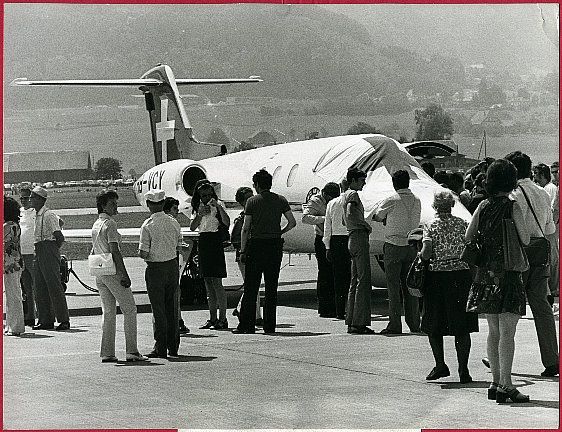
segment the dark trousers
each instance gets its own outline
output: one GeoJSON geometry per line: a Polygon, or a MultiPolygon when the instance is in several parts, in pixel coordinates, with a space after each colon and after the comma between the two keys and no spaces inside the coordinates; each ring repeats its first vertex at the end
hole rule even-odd
{"type": "Polygon", "coordinates": [[[176,353],[179,346],[179,329],[177,296],[177,292],[179,288],[178,281],[179,268],[177,259],[164,262],[147,262],[147,267],[145,273],[145,278],[148,295],[152,309],[154,321],[154,334],[155,344],[154,349],[159,355],[164,356],[167,354],[167,350],[171,353],[176,353]]]}
{"type": "Polygon", "coordinates": [[[59,323],[65,322],[69,322],[69,314],[65,296],[61,281],[60,266],[60,255],[59,248],[55,241],[43,241],[35,244],[35,254],[34,271],[35,275],[36,303],[39,324],[48,325],[53,325],[55,317],[59,323]]]}
{"type": "Polygon", "coordinates": [[[341,236],[332,236],[330,240],[330,245],[333,282],[335,294],[335,311],[338,318],[345,318],[347,299],[351,281],[351,258],[348,247],[348,236],[343,235],[341,236]]]}
{"type": "Polygon", "coordinates": [[[548,266],[542,267],[536,267],[532,266],[529,270],[523,273],[523,280],[525,287],[528,304],[531,309],[533,316],[537,334],[542,362],[545,367],[554,366],[559,365],[558,338],[556,332],[556,325],[552,309],[547,299],[549,270],[548,266]]]}
{"type": "Polygon", "coordinates": [[[314,244],[316,257],[318,265],[317,285],[318,313],[323,316],[335,317],[336,313],[334,283],[332,265],[326,258],[326,248],[322,240],[322,236],[316,235],[314,244]]]}
{"type": "Polygon", "coordinates": [[[278,281],[282,258],[282,253],[283,239],[250,239],[246,253],[247,256],[246,261],[244,287],[244,294],[239,318],[240,320],[239,329],[252,330],[255,328],[256,306],[256,300],[263,275],[265,286],[265,301],[263,309],[264,329],[265,332],[274,332],[276,327],[276,313],[278,281]]]}
{"type": "Polygon", "coordinates": [[[24,317],[25,321],[35,321],[35,302],[34,295],[35,297],[34,280],[34,264],[35,256],[32,254],[24,254],[22,257],[24,265],[21,276],[21,284],[25,295],[24,308],[24,317]]]}

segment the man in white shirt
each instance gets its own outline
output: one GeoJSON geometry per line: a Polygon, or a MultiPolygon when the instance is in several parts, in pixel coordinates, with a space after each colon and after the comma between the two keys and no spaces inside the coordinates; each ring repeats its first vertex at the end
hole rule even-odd
{"type": "Polygon", "coordinates": [[[20,212],[20,224],[21,232],[20,241],[22,257],[24,265],[21,276],[21,283],[23,287],[25,297],[24,308],[25,313],[24,318],[25,325],[33,327],[35,325],[34,274],[34,261],[35,257],[34,238],[34,233],[36,213],[34,208],[31,207],[31,188],[22,188],[20,191],[20,201],[22,205],[20,212]]]}
{"type": "Polygon", "coordinates": [[[53,329],[55,316],[59,324],[55,330],[62,331],[70,329],[69,314],[64,291],[61,280],[60,269],[60,248],[65,240],[61,231],[59,217],[44,205],[47,199],[47,190],[38,186],[31,191],[31,205],[36,211],[36,215],[34,231],[35,257],[34,265],[36,302],[38,317],[38,323],[32,329],[39,330],[46,330],[53,329]]]}
{"type": "MultiPolygon", "coordinates": [[[[558,186],[557,186],[551,182],[551,169],[545,164],[541,163],[533,167],[533,178],[534,182],[543,188],[548,194],[551,200],[551,205],[553,212],[553,219],[556,227],[558,223],[559,215],[557,200],[559,192],[558,186]]],[[[550,267],[549,290],[552,295],[559,295],[559,255],[558,232],[556,232],[556,241],[551,241],[551,260],[550,267]]]]}
{"type": "Polygon", "coordinates": [[[384,200],[376,207],[373,219],[385,223],[385,242],[383,247],[385,271],[389,301],[389,325],[379,333],[382,334],[402,334],[402,324],[401,320],[402,300],[404,304],[405,320],[412,333],[420,332],[420,315],[418,298],[409,294],[405,281],[409,269],[416,255],[416,251],[408,244],[408,233],[419,226],[421,217],[421,200],[409,190],[410,176],[406,170],[399,170],[392,174],[392,181],[396,194],[384,200]]]}
{"type": "MultiPolygon", "coordinates": [[[[546,369],[540,375],[551,377],[559,374],[559,364],[558,341],[555,322],[552,309],[547,299],[548,291],[549,266],[533,266],[526,272],[522,274],[528,302],[533,314],[540,350],[542,362],[546,369]]],[[[550,242],[557,241],[554,237],[555,229],[552,213],[550,197],[547,192],[531,180],[531,159],[524,153],[518,151],[508,154],[505,158],[516,166],[518,174],[518,186],[509,197],[516,200],[522,209],[526,225],[532,237],[547,237],[550,242]]]]}
{"type": "Polygon", "coordinates": [[[315,253],[318,265],[317,289],[318,307],[319,317],[332,318],[336,317],[335,292],[333,282],[333,275],[332,264],[327,260],[325,244],[323,242],[324,224],[327,204],[335,197],[339,196],[339,186],[335,183],[329,182],[322,188],[321,192],[312,196],[306,204],[303,204],[303,210],[302,223],[315,226],[315,253]]]}
{"type": "MultiPolygon", "coordinates": [[[[344,196],[342,193],[340,196],[329,201],[327,205],[322,240],[326,249],[326,259],[332,264],[332,273],[335,295],[336,318],[345,320],[347,299],[351,280],[351,258],[348,247],[348,232],[344,222],[344,196]]],[[[345,179],[342,183],[342,189],[345,193],[347,189],[347,182],[345,179]]]]}
{"type": "Polygon", "coordinates": [[[141,226],[138,255],[145,260],[147,267],[145,273],[148,294],[154,316],[154,333],[155,345],[153,351],[146,356],[150,358],[165,358],[169,355],[174,357],[178,356],[179,338],[178,300],[177,293],[179,288],[178,277],[179,271],[178,252],[181,252],[182,242],[181,230],[178,222],[163,212],[165,192],[161,190],[156,189],[145,193],[145,199],[151,215],[141,226]]]}

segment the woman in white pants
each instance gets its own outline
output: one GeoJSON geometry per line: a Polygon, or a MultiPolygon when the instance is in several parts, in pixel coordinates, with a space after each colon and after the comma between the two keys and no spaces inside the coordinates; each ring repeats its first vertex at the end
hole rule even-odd
{"type": "Polygon", "coordinates": [[[4,334],[9,335],[18,336],[25,332],[24,321],[24,317],[20,279],[22,268],[22,260],[20,248],[20,235],[21,231],[19,225],[20,206],[16,200],[10,197],[4,197],[4,222],[3,226],[4,266],[3,280],[4,284],[6,324],[4,334]]]}
{"type": "Polygon", "coordinates": [[[102,322],[101,361],[105,363],[118,362],[115,352],[116,316],[116,302],[118,302],[124,317],[124,327],[126,346],[126,360],[129,362],[149,360],[140,354],[137,347],[137,309],[130,286],[131,282],[124,264],[120,249],[121,237],[117,230],[117,224],[112,218],[117,212],[118,194],[113,190],[103,190],[97,195],[96,200],[99,216],[92,228],[93,254],[111,253],[117,270],[115,275],[96,276],[96,285],[99,291],[102,304],[102,322]]]}

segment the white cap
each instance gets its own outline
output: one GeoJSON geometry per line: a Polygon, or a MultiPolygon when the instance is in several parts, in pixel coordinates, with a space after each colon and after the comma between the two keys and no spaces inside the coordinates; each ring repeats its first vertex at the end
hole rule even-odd
{"type": "Polygon", "coordinates": [[[47,196],[48,194],[46,189],[42,187],[38,186],[37,186],[32,189],[32,194],[35,194],[42,197],[42,198],[47,199],[47,196]]]}
{"type": "Polygon", "coordinates": [[[164,200],[166,196],[164,191],[159,189],[154,189],[145,193],[145,199],[148,203],[148,201],[155,203],[156,203],[160,202],[164,200]]]}

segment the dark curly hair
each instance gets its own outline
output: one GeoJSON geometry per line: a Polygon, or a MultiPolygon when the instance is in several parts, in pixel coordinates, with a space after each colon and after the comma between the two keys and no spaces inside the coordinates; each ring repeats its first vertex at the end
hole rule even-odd
{"type": "Polygon", "coordinates": [[[517,173],[517,179],[531,178],[532,161],[529,156],[524,153],[520,151],[515,151],[505,156],[505,159],[511,162],[516,167],[517,173]]]}
{"type": "Polygon", "coordinates": [[[200,179],[195,185],[194,191],[191,202],[192,209],[192,213],[197,212],[201,203],[201,198],[200,193],[201,189],[209,187],[212,191],[212,195],[215,200],[218,200],[218,197],[211,183],[208,179],[200,179]]]}
{"type": "Polygon", "coordinates": [[[4,210],[3,208],[4,216],[4,222],[12,221],[11,222],[19,223],[20,213],[20,205],[17,200],[13,198],[4,196],[4,210]]]}
{"type": "Polygon", "coordinates": [[[489,195],[495,195],[502,192],[506,192],[509,193],[517,187],[517,169],[513,163],[505,159],[498,159],[491,164],[488,169],[486,174],[485,189],[489,195]]]}
{"type": "Polygon", "coordinates": [[[96,204],[98,212],[98,213],[102,213],[104,212],[104,208],[107,204],[110,199],[118,199],[119,197],[116,191],[114,190],[109,190],[103,189],[97,194],[96,199],[96,204]]]}

